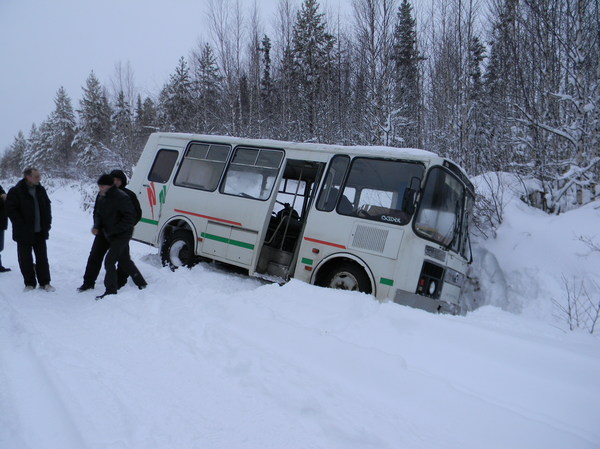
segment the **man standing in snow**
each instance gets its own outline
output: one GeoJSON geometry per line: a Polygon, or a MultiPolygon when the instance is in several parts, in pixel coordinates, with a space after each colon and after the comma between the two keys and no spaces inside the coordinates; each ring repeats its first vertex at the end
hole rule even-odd
{"type": "Polygon", "coordinates": [[[101,231],[109,244],[109,248],[104,263],[106,273],[104,282],[105,292],[95,298],[100,300],[106,296],[116,294],[118,289],[118,278],[116,266],[117,262],[122,266],[126,274],[130,276],[139,289],[145,288],[147,283],[131,259],[129,253],[129,241],[133,233],[136,217],[135,208],[129,196],[114,185],[114,179],[111,175],[103,174],[98,181],[100,194],[97,200],[94,215],[94,227],[92,231],[95,235],[101,231]]]}
{"type": "Polygon", "coordinates": [[[49,237],[52,219],[51,214],[51,202],[44,187],[40,185],[41,175],[38,169],[28,168],[23,171],[24,178],[9,190],[6,199],[6,212],[12,223],[13,239],[17,244],[19,266],[24,279],[25,291],[33,290],[36,286],[36,279],[42,289],[51,292],[56,290],[50,284],[51,279],[47,255],[46,241],[49,237]],[[35,255],[35,265],[33,261],[32,250],[35,255]]]}
{"type": "MultiPolygon", "coordinates": [[[[5,209],[6,192],[4,190],[0,184],[0,254],[4,248],[4,233],[7,228],[7,217],[5,209]]],[[[1,254],[0,255],[0,273],[11,271],[10,268],[7,268],[2,265],[1,254]]]]}
{"type": "MultiPolygon", "coordinates": [[[[109,248],[109,243],[102,232],[97,232],[95,236],[86,266],[85,272],[83,278],[83,283],[77,290],[81,292],[88,290],[93,289],[97,278],[101,269],[102,262],[109,248]]],[[[115,185],[129,196],[134,207],[135,213],[135,220],[134,227],[141,218],[142,213],[140,204],[135,193],[125,187],[127,184],[127,178],[124,172],[120,170],[113,170],[110,174],[113,178],[115,185]]],[[[128,275],[122,265],[118,264],[117,272],[118,290],[127,283],[128,275]]],[[[94,206],[94,214],[96,210],[98,200],[101,196],[99,193],[94,206]]]]}

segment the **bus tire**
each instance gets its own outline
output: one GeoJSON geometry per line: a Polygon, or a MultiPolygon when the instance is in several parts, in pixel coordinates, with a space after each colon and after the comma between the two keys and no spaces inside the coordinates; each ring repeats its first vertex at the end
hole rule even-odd
{"type": "Polygon", "coordinates": [[[169,266],[173,271],[182,266],[190,268],[196,263],[196,256],[194,250],[193,234],[190,231],[179,229],[170,234],[165,240],[161,249],[161,259],[164,266],[169,266]]]}
{"type": "Polygon", "coordinates": [[[372,293],[372,288],[370,280],[367,274],[363,268],[356,264],[351,262],[342,262],[342,263],[335,265],[330,268],[321,276],[317,285],[330,288],[353,291],[358,291],[369,294],[372,293]]]}

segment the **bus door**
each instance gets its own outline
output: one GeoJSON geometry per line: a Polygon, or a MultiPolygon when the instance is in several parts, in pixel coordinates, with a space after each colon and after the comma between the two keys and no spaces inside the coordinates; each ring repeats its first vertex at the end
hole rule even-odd
{"type": "Polygon", "coordinates": [[[179,157],[180,149],[161,147],[157,153],[150,169],[150,170],[136,193],[140,201],[140,205],[142,210],[142,217],[139,223],[136,225],[134,237],[140,240],[157,244],[158,234],[157,229],[166,199],[170,180],[173,175],[175,165],[179,157]]]}
{"type": "Polygon", "coordinates": [[[260,237],[263,233],[266,220],[272,209],[273,193],[285,155],[284,151],[280,149],[259,148],[250,146],[240,145],[235,148],[220,185],[219,195],[211,195],[202,203],[198,204],[198,215],[206,220],[201,232],[202,245],[200,250],[201,254],[212,259],[219,260],[247,268],[251,271],[261,244],[260,237]]]}
{"type": "Polygon", "coordinates": [[[262,276],[287,280],[295,267],[296,257],[312,201],[314,200],[315,190],[324,169],[325,163],[300,160],[287,160],[283,175],[278,188],[277,197],[273,207],[257,265],[256,271],[262,276]]]}

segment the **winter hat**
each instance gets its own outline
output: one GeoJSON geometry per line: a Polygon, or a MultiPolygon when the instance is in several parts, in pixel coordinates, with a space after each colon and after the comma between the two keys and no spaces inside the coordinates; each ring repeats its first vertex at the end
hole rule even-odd
{"type": "Polygon", "coordinates": [[[108,174],[102,174],[98,180],[97,183],[99,186],[102,185],[108,185],[112,186],[114,183],[114,177],[108,174]]]}
{"type": "Polygon", "coordinates": [[[121,188],[124,188],[127,184],[127,177],[123,171],[121,170],[116,169],[112,171],[111,170],[110,176],[114,177],[115,178],[119,178],[122,182],[121,188]]]}

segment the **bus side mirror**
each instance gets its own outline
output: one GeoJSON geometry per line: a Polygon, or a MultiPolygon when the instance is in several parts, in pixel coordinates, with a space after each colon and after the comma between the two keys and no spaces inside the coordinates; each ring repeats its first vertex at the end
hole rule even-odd
{"type": "Polygon", "coordinates": [[[414,213],[416,206],[416,199],[417,195],[420,190],[420,186],[421,180],[414,176],[411,180],[410,185],[405,189],[402,202],[402,211],[410,216],[414,213]]]}

